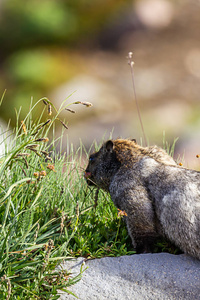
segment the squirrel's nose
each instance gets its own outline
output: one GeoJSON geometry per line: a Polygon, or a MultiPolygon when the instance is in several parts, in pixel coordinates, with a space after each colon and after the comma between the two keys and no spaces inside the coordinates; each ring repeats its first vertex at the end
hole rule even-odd
{"type": "Polygon", "coordinates": [[[84,172],[84,177],[87,179],[91,177],[91,172],[87,170],[85,171],[84,172]]]}

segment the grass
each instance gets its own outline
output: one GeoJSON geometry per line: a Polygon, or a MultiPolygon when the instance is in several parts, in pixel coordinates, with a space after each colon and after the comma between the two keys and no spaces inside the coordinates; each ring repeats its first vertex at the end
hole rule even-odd
{"type": "MultiPolygon", "coordinates": [[[[20,112],[16,114],[16,126],[13,131],[6,130],[7,138],[4,133],[5,154],[0,159],[0,288],[1,292],[0,299],[58,299],[57,290],[69,291],[68,287],[78,281],[84,271],[82,266],[78,276],[72,278],[69,271],[55,268],[59,263],[72,257],[81,256],[93,258],[107,256],[119,256],[133,253],[130,238],[118,212],[107,194],[100,191],[98,197],[98,206],[94,205],[95,191],[88,188],[84,180],[82,164],[83,156],[89,156],[82,145],[75,151],[71,150],[68,154],[62,151],[62,144],[67,126],[60,118],[60,113],[68,109],[69,104],[63,103],[58,111],[49,100],[44,98],[33,105],[24,120],[20,120],[20,112]],[[59,138],[55,137],[56,126],[57,122],[61,122],[64,130],[59,138]]],[[[90,106],[90,103],[74,103],[90,106]]]]}
{"type": "MultiPolygon", "coordinates": [[[[35,105],[31,106],[25,120],[20,120],[20,112],[16,114],[16,126],[13,131],[8,129],[3,133],[5,149],[5,153],[0,159],[0,292],[0,299],[59,299],[58,290],[65,291],[71,293],[68,288],[80,279],[84,270],[82,265],[79,273],[76,277],[72,277],[69,271],[56,268],[62,261],[80,256],[88,258],[100,258],[106,256],[117,256],[134,254],[132,244],[125,225],[122,220],[123,212],[117,210],[110,198],[110,196],[102,191],[97,191],[87,185],[83,177],[83,171],[87,163],[89,155],[82,144],[75,152],[68,144],[66,153],[62,150],[66,132],[68,126],[60,118],[60,114],[65,112],[68,117],[70,111],[74,113],[64,101],[58,110],[47,98],[39,100],[35,105]],[[59,138],[55,134],[58,121],[64,126],[59,138]]],[[[165,241],[161,240],[155,246],[155,252],[165,251],[176,254],[177,249],[165,241]]],[[[165,142],[165,146],[169,152],[173,153],[175,142],[171,147],[165,142]]],[[[90,107],[90,102],[75,102],[74,105],[80,104],[90,107]]],[[[93,146],[98,148],[98,144],[93,146]]]]}

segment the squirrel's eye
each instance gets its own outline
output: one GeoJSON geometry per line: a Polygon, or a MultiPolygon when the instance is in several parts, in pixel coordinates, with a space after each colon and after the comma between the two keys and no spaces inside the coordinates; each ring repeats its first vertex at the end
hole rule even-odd
{"type": "Polygon", "coordinates": [[[89,160],[90,162],[94,161],[94,157],[90,157],[89,160]]]}

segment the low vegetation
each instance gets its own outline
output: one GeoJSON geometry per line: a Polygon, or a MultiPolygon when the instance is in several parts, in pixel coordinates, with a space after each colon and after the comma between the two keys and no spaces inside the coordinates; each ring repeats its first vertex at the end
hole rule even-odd
{"type": "MultiPolygon", "coordinates": [[[[58,299],[57,290],[68,291],[68,287],[78,281],[85,267],[80,268],[80,274],[73,279],[69,272],[56,267],[64,260],[79,256],[90,258],[124,255],[134,253],[125,226],[122,221],[122,212],[117,211],[107,194],[100,191],[98,194],[87,186],[83,177],[84,157],[87,161],[88,155],[82,144],[75,152],[68,144],[67,151],[63,152],[62,145],[66,138],[67,125],[60,118],[60,113],[65,111],[68,118],[70,110],[64,102],[58,111],[48,99],[41,99],[32,107],[24,120],[20,120],[20,113],[17,113],[16,126],[13,131],[8,128],[3,135],[3,141],[1,146],[5,146],[5,153],[0,159],[0,283],[1,299],[58,299]],[[63,124],[63,130],[60,137],[56,138],[55,134],[57,121],[63,124]]],[[[73,104],[82,104],[90,107],[90,103],[78,103],[73,104]]]]}

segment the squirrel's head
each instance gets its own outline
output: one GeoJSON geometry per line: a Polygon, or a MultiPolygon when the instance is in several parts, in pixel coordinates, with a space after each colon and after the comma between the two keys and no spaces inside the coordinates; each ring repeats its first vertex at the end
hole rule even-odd
{"type": "Polygon", "coordinates": [[[94,153],[90,155],[88,165],[84,173],[84,177],[86,178],[88,185],[93,185],[99,188],[101,188],[108,191],[111,180],[113,176],[117,171],[122,163],[117,159],[114,142],[112,140],[108,140],[107,142],[103,144],[99,151],[94,153]]]}
{"type": "Polygon", "coordinates": [[[161,149],[156,146],[152,147],[143,147],[138,145],[135,139],[118,139],[114,140],[109,140],[103,144],[99,151],[90,155],[88,165],[84,173],[84,177],[86,178],[88,185],[94,185],[99,188],[101,188],[108,191],[110,183],[113,177],[121,166],[125,166],[127,168],[132,168],[135,163],[136,163],[145,156],[149,156],[157,161],[165,164],[166,165],[177,165],[174,161],[165,151],[161,149]]]}

